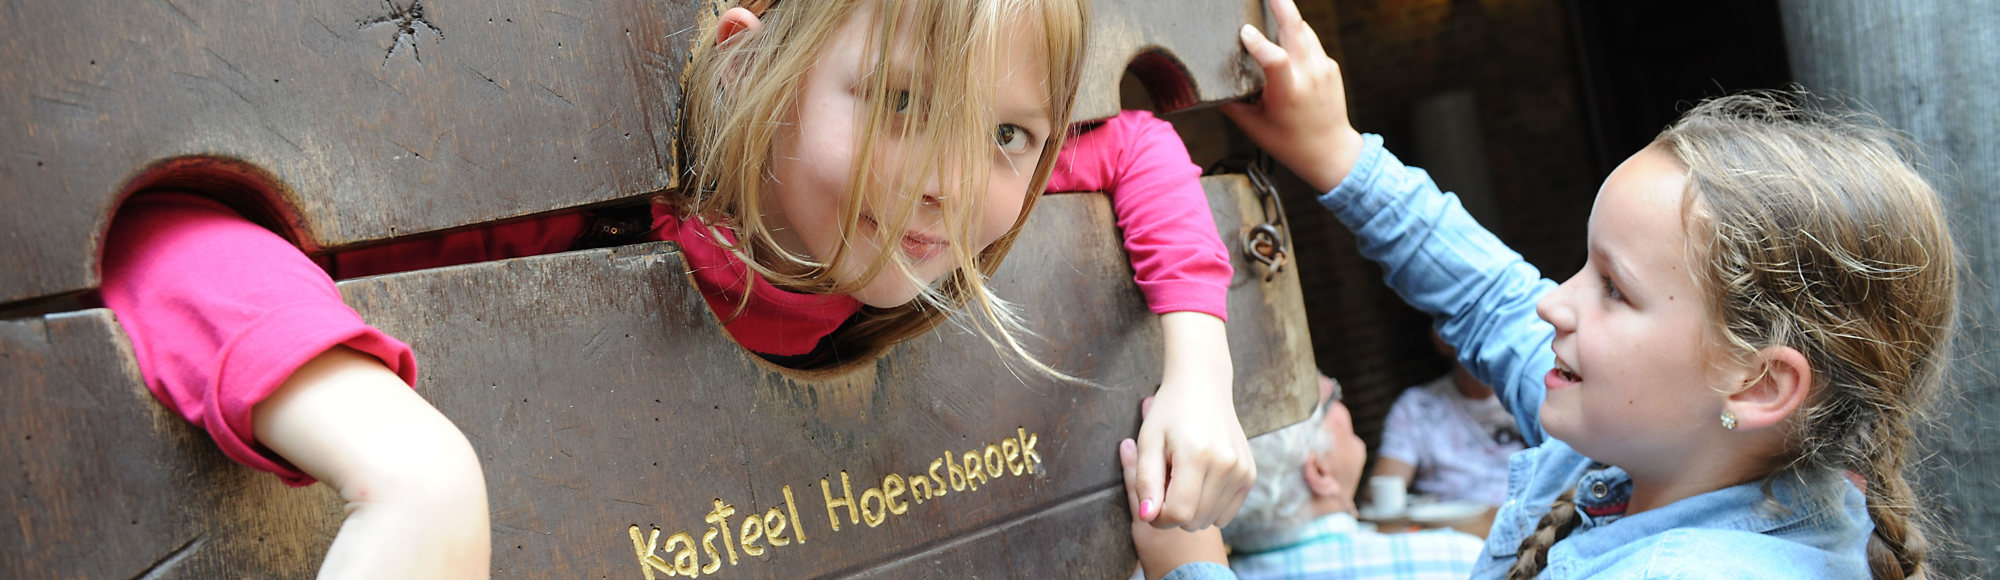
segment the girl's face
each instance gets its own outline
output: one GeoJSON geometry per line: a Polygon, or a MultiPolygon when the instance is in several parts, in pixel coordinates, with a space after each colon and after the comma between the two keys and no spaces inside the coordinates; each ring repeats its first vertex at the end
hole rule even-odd
{"type": "Polygon", "coordinates": [[[1558,363],[1545,378],[1548,391],[1540,413],[1545,430],[1587,456],[1634,472],[1676,469],[1693,456],[1713,451],[1688,445],[1690,436],[1718,426],[1724,398],[1716,387],[1728,379],[1704,355],[1712,325],[1705,306],[1705,293],[1689,268],[1688,239],[1683,220],[1685,171],[1671,152],[1651,146],[1623,162],[1602,186],[1590,217],[1587,262],[1579,272],[1539,302],[1538,314],[1557,329],[1552,347],[1558,363]]]}
{"type": "MultiPolygon", "coordinates": [[[[887,184],[864,192],[848,191],[860,131],[867,130],[869,72],[874,59],[868,49],[876,17],[874,8],[865,7],[852,14],[828,40],[800,86],[799,103],[791,124],[776,133],[765,207],[774,239],[786,250],[825,262],[845,243],[851,249],[833,278],[842,284],[857,281],[884,251],[899,252],[925,285],[959,266],[952,245],[963,244],[975,255],[1009,231],[1017,220],[1045,142],[1054,128],[1047,97],[1047,62],[1042,45],[1032,32],[1013,34],[1002,48],[993,85],[997,124],[989,129],[994,143],[987,180],[976,199],[953,199],[941,194],[935,178],[916,191],[891,191],[887,184]],[[947,233],[946,210],[958,203],[978,203],[977,219],[959,240],[947,233]],[[887,237],[894,242],[884,249],[878,228],[889,227],[905,196],[922,196],[922,202],[904,229],[887,237]],[[842,236],[842,203],[860,203],[862,220],[851,236],[842,236]]],[[[890,265],[853,296],[868,306],[893,307],[912,301],[922,288],[890,265]]],[[[900,166],[904,155],[923,155],[892,135],[876,135],[874,160],[884,173],[900,166]]],[[[892,75],[906,76],[913,68],[932,64],[923,47],[900,45],[887,61],[892,75]]],[[[893,184],[892,176],[877,177],[874,169],[862,183],[893,184]]],[[[945,167],[946,176],[966,169],[945,167]]]]}

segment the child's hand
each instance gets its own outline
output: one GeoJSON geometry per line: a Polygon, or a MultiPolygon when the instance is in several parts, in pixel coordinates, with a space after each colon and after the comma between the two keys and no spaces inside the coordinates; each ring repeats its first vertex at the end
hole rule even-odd
{"type": "Polygon", "coordinates": [[[1339,66],[1327,56],[1314,31],[1304,23],[1293,0],[1268,0],[1282,46],[1269,41],[1253,27],[1245,24],[1240,35],[1244,47],[1266,74],[1266,83],[1259,102],[1254,104],[1242,102],[1226,103],[1221,108],[1246,134],[1320,192],[1330,191],[1343,180],[1359,156],[1362,145],[1360,134],[1350,125],[1339,66]]]}
{"type": "Polygon", "coordinates": [[[1134,516],[1131,528],[1134,544],[1147,580],[1157,580],[1178,567],[1193,562],[1204,561],[1227,565],[1226,552],[1220,533],[1220,528],[1212,527],[1201,531],[1191,532],[1179,529],[1157,529],[1137,517],[1140,512],[1138,494],[1135,487],[1138,464],[1138,450],[1133,439],[1125,439],[1120,443],[1119,455],[1130,505],[1134,516]]]}
{"type": "Polygon", "coordinates": [[[1233,406],[1232,384],[1233,374],[1223,321],[1211,315],[1194,312],[1174,312],[1161,316],[1166,366],[1161,387],[1142,409],[1144,417],[1136,444],[1137,471],[1129,482],[1137,493],[1134,515],[1157,528],[1180,527],[1191,531],[1227,523],[1239,509],[1255,477],[1255,464],[1233,406]]]}

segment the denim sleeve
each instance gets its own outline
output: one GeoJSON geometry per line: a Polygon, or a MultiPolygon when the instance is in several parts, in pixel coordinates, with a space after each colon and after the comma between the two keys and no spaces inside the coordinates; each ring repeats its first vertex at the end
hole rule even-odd
{"type": "Polygon", "coordinates": [[[1553,366],[1553,328],[1536,315],[1536,303],[1556,285],[1469,216],[1455,196],[1441,191],[1423,170],[1405,166],[1383,147],[1380,135],[1366,135],[1363,153],[1347,177],[1319,201],[1357,235],[1360,253],[1381,265],[1386,283],[1409,304],[1439,319],[1439,334],[1458,350],[1460,361],[1478,377],[1492,385],[1516,420],[1529,447],[1540,445],[1545,437],[1537,416],[1545,393],[1543,377],[1553,366]]]}
{"type": "Polygon", "coordinates": [[[1164,576],[1162,580],[1234,580],[1238,578],[1236,574],[1226,566],[1211,562],[1193,562],[1176,568],[1164,576]]]}

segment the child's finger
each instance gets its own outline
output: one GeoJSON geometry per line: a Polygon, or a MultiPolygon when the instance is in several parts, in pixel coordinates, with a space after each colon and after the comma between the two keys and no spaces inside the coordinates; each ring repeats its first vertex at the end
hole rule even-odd
{"type": "Polygon", "coordinates": [[[1165,503],[1166,472],[1163,436],[1155,430],[1142,430],[1136,445],[1137,476],[1135,485],[1138,495],[1135,512],[1141,520],[1154,523],[1158,528],[1158,519],[1165,503]]]}
{"type": "Polygon", "coordinates": [[[1189,531],[1197,531],[1216,524],[1223,514],[1225,505],[1236,493],[1236,482],[1227,470],[1216,470],[1210,469],[1206,474],[1198,511],[1188,527],[1189,531]]]}
{"type": "Polygon", "coordinates": [[[1136,522],[1140,521],[1140,505],[1135,485],[1135,480],[1138,462],[1136,441],[1127,437],[1120,442],[1118,451],[1122,475],[1125,485],[1129,508],[1136,522]]]}
{"type": "Polygon", "coordinates": [[[1247,134],[1255,137],[1264,134],[1263,127],[1264,106],[1260,103],[1254,104],[1241,101],[1230,101],[1217,106],[1220,111],[1247,134]]]}
{"type": "Polygon", "coordinates": [[[1320,48],[1316,34],[1304,21],[1294,0],[1269,0],[1267,4],[1272,12],[1274,27],[1278,33],[1278,42],[1289,52],[1296,55],[1311,55],[1313,50],[1320,48]]]}
{"type": "Polygon", "coordinates": [[[1264,72],[1266,79],[1265,93],[1283,93],[1290,89],[1292,82],[1291,57],[1287,50],[1273,43],[1254,27],[1246,24],[1239,31],[1240,40],[1246,51],[1264,72]]]}
{"type": "Polygon", "coordinates": [[[1216,522],[1216,526],[1226,526],[1232,521],[1234,516],[1238,513],[1245,502],[1250,491],[1251,487],[1247,485],[1239,490],[1229,504],[1225,505],[1220,517],[1216,522]]]}
{"type": "Polygon", "coordinates": [[[1192,530],[1186,526],[1194,521],[1200,510],[1206,475],[1200,465],[1192,461],[1176,461],[1168,468],[1170,474],[1165,491],[1165,499],[1160,508],[1159,516],[1152,521],[1154,528],[1179,527],[1192,530]]]}
{"type": "Polygon", "coordinates": [[[1266,4],[1272,15],[1275,26],[1282,34],[1288,33],[1295,27],[1304,21],[1294,0],[1267,0],[1266,4]]]}

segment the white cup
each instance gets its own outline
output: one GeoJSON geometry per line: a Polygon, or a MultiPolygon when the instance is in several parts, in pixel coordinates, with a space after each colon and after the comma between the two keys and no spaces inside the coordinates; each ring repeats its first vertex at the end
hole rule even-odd
{"type": "Polygon", "coordinates": [[[1368,483],[1370,498],[1373,512],[1386,515],[1395,514],[1401,514],[1407,507],[1407,484],[1402,477],[1390,475],[1370,476],[1368,483]]]}

